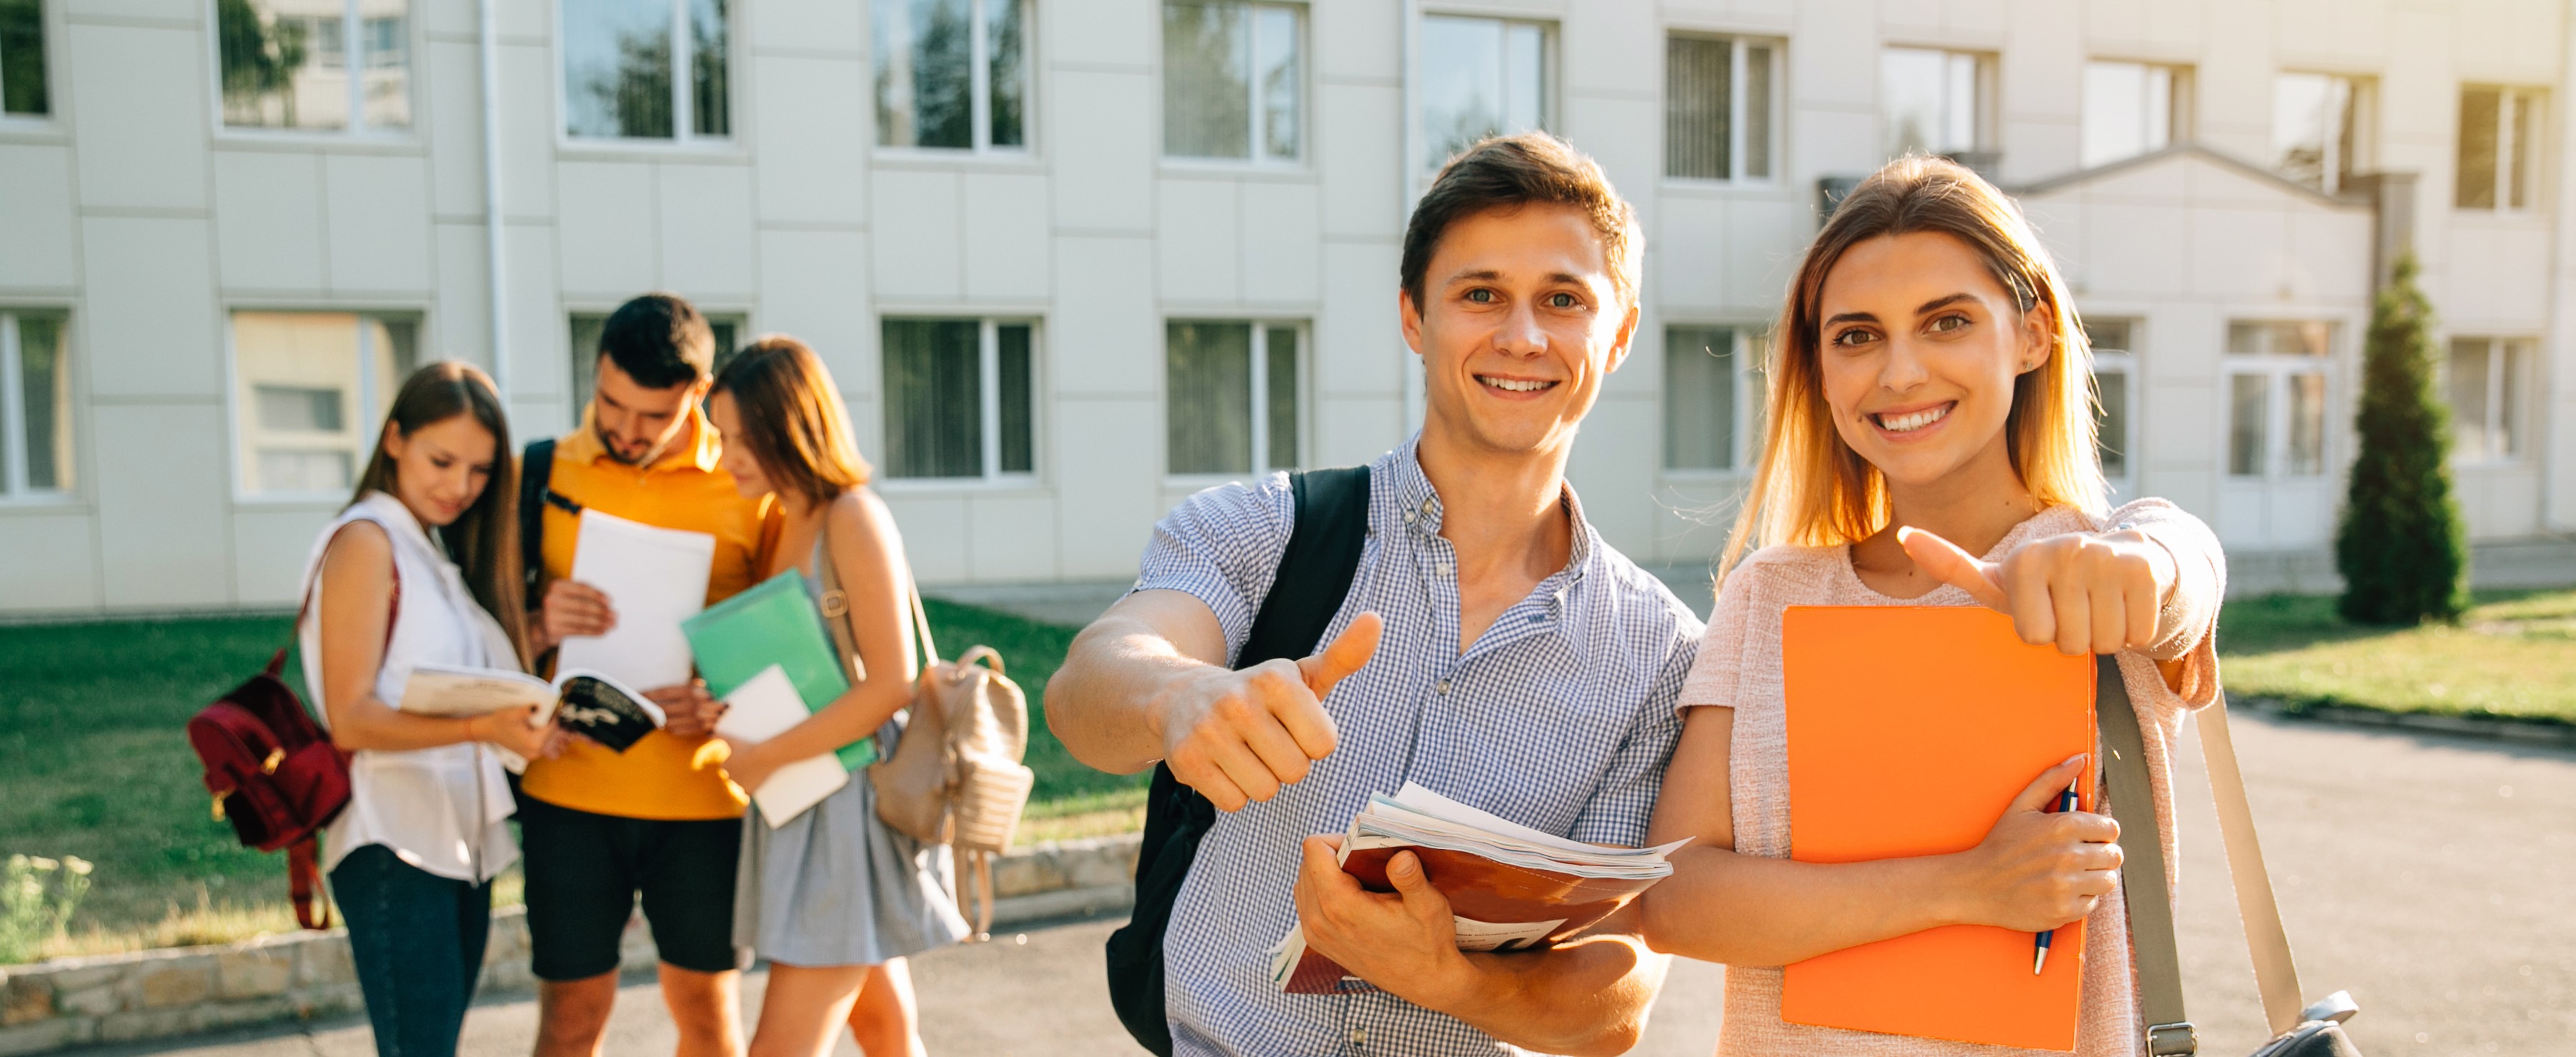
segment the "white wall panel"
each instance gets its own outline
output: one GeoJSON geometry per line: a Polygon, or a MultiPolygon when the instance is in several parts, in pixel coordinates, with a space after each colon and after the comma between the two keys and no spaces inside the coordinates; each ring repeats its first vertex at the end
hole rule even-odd
{"type": "Polygon", "coordinates": [[[661,285],[695,297],[736,301],[753,297],[757,287],[754,263],[751,171],[742,165],[668,164],[657,166],[656,179],[660,216],[661,285]]]}
{"type": "Polygon", "coordinates": [[[929,583],[955,583],[969,579],[968,499],[953,493],[921,493],[903,489],[879,489],[879,493],[893,514],[903,539],[906,558],[915,577],[929,583]]]}
{"type": "MultiPolygon", "coordinates": [[[[306,561],[320,532],[335,516],[332,503],[274,508],[257,506],[238,508],[232,513],[232,555],[236,584],[235,604],[250,606],[295,607],[300,601],[299,589],[306,561]]],[[[513,435],[513,441],[523,445],[527,439],[513,435]]]]}
{"type": "Polygon", "coordinates": [[[7,599],[7,608],[16,611],[84,610],[100,605],[99,575],[94,516],[83,510],[52,514],[38,514],[14,511],[0,517],[0,554],[12,555],[12,560],[0,563],[0,599],[7,599]]]}
{"type": "Polygon", "coordinates": [[[105,606],[202,607],[224,605],[234,602],[227,511],[230,478],[226,464],[232,450],[219,404],[94,406],[96,484],[105,606]]]}
{"type": "Polygon", "coordinates": [[[876,294],[881,298],[955,300],[963,294],[959,176],[951,171],[888,169],[877,172],[872,188],[876,294]]]}
{"type": "Polygon", "coordinates": [[[1241,227],[1241,298],[1253,305],[1310,305],[1319,295],[1320,244],[1319,191],[1313,183],[1246,181],[1239,188],[1241,227]]]}
{"type": "MultiPolygon", "coordinates": [[[[752,61],[759,88],[756,107],[746,107],[757,132],[753,142],[760,218],[765,222],[860,224],[868,219],[867,187],[871,85],[866,62],[808,57],[761,56],[752,61]]],[[[804,11],[828,7],[864,12],[864,4],[782,6],[775,11],[787,21],[825,21],[804,11]]]]}
{"type": "Polygon", "coordinates": [[[1323,307],[1314,330],[1315,391],[1338,396],[1380,395],[1394,398],[1401,396],[1403,371],[1410,370],[1415,358],[1407,349],[1401,331],[1400,251],[1395,245],[1330,242],[1322,246],[1323,307]]]}
{"type": "MultiPolygon", "coordinates": [[[[213,298],[208,222],[201,220],[93,216],[82,221],[87,357],[91,392],[100,397],[151,396],[216,397],[222,390],[221,322],[213,298]]],[[[102,466],[103,476],[115,471],[102,466]]]]}
{"type": "MultiPolygon", "coordinates": [[[[1146,75],[1057,68],[1049,78],[1056,97],[1039,112],[1050,116],[1050,163],[1054,173],[1055,221],[1059,229],[1141,231],[1153,224],[1152,174],[1160,148],[1158,81],[1146,75]]],[[[1049,5],[1063,11],[1066,5],[1049,5]]]]}
{"type": "MultiPolygon", "coordinates": [[[[1164,373],[1163,328],[1151,287],[1141,280],[1153,274],[1153,243],[1143,238],[1080,237],[1064,236],[1055,241],[1057,292],[1048,345],[1055,368],[1050,372],[1059,400],[1069,394],[1160,396],[1164,373]]],[[[1152,421],[1160,423],[1159,408],[1152,421]]]]}
{"type": "MultiPolygon", "coordinates": [[[[827,364],[843,394],[868,394],[878,390],[877,324],[868,299],[869,275],[867,236],[851,231],[764,231],[760,236],[762,277],[758,328],[790,334],[807,342],[827,364]]],[[[874,447],[880,434],[872,430],[861,433],[863,447],[874,447]]]]}
{"type": "Polygon", "coordinates": [[[323,221],[326,206],[322,188],[321,159],[310,155],[224,150],[214,154],[216,239],[222,284],[229,289],[317,291],[325,287],[323,221]]]}
{"type": "Polygon", "coordinates": [[[1168,179],[1161,181],[1157,203],[1159,216],[1156,261],[1159,292],[1165,301],[1233,303],[1244,296],[1238,266],[1250,248],[1242,245],[1236,182],[1224,179],[1168,179]]]}
{"type": "Polygon", "coordinates": [[[567,292],[623,298],[661,285],[658,228],[661,213],[654,190],[652,166],[639,162],[566,162],[559,166],[564,196],[555,218],[560,234],[559,280],[567,292]]]}
{"type": "Polygon", "coordinates": [[[1058,502],[1054,495],[1008,492],[973,495],[969,500],[968,520],[969,574],[973,580],[1006,582],[1049,580],[1057,577],[1056,549],[1061,540],[1055,526],[1058,502]]]}
{"type": "Polygon", "coordinates": [[[436,214],[447,217],[478,215],[484,210],[483,117],[481,106],[481,70],[479,49],[470,41],[431,40],[424,49],[427,76],[414,88],[421,134],[427,139],[436,214]]]}
{"type": "Polygon", "coordinates": [[[77,101],[81,133],[74,138],[83,205],[95,207],[203,209],[207,203],[206,138],[213,111],[206,103],[210,52],[199,32],[124,25],[76,24],[68,27],[66,55],[71,101],[77,101]]]}
{"type": "Polygon", "coordinates": [[[0,254],[0,286],[67,287],[75,285],[73,205],[70,149],[57,146],[0,144],[0,246],[10,247],[0,254]]]}
{"type": "Polygon", "coordinates": [[[969,172],[962,176],[961,220],[965,293],[973,299],[1043,299],[1051,292],[1050,205],[1046,177],[1032,174],[969,172]]]}
{"type": "Polygon", "coordinates": [[[1406,219],[1399,160],[1403,116],[1400,90],[1393,85],[1325,83],[1316,87],[1318,120],[1310,124],[1309,141],[1318,161],[1324,231],[1332,235],[1363,235],[1381,237],[1400,230],[1406,219]]]}
{"type": "Polygon", "coordinates": [[[1057,401],[1052,429],[1059,493],[1081,499],[1063,504],[1058,520],[1060,574],[1068,578],[1125,578],[1134,576],[1153,524],[1164,512],[1157,489],[1161,478],[1164,421],[1160,400],[1148,397],[1118,398],[1089,397],[1057,401]]]}
{"type": "Polygon", "coordinates": [[[429,231],[428,171],[420,158],[334,154],[325,160],[331,283],[337,292],[428,292],[434,269],[429,231]]]}
{"type": "MultiPolygon", "coordinates": [[[[489,369],[493,363],[487,280],[488,255],[485,228],[479,223],[440,223],[433,225],[431,237],[436,248],[434,326],[430,329],[437,348],[424,350],[424,356],[465,359],[489,369]]],[[[510,379],[513,390],[523,390],[527,387],[518,379],[510,379]]]]}

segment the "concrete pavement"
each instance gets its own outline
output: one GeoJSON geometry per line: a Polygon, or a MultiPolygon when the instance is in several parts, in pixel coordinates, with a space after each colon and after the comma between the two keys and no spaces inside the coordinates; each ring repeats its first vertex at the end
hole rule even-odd
{"type": "MultiPolygon", "coordinates": [[[[2576,1054],[2576,916],[2565,899],[2576,886],[2576,753],[2239,715],[2235,727],[2269,860],[2309,995],[2349,988],[2363,1007],[2351,1030],[2370,1057],[2576,1054]]],[[[1133,1055],[1106,1002],[1098,944],[1116,922],[1090,921],[1037,929],[990,944],[939,951],[915,961],[925,1038],[933,1055],[1133,1055]]],[[[2184,833],[2180,922],[2188,999],[2212,1057],[2250,1052],[2262,1039],[2261,1017],[2194,738],[2181,747],[2176,785],[2184,833]]],[[[1677,961],[1638,1054],[1678,1057],[1710,1054],[1717,1031],[1722,968],[1677,961]]],[[[361,1057],[372,1052],[363,1022],[344,1021],[144,1047],[91,1051],[89,1057],[165,1052],[200,1057],[361,1057]]],[[[524,996],[495,996],[468,1017],[465,1053],[477,1057],[520,1057],[533,1034],[534,1004],[524,996]]],[[[617,1057],[669,1053],[670,1035],[652,986],[646,983],[624,989],[606,1050],[617,1057]]],[[[754,973],[746,989],[746,1008],[756,1008],[762,977],[754,973]]],[[[857,1054],[845,1038],[837,1055],[857,1054]]]]}

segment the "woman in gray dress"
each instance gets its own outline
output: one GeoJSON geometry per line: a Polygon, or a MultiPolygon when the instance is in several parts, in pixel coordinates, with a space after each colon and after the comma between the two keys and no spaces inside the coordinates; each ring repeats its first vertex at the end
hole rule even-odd
{"type": "MultiPolygon", "coordinates": [[[[869,1057],[921,1054],[906,956],[963,939],[970,930],[954,906],[951,858],[946,846],[923,846],[881,823],[866,776],[854,775],[846,787],[774,829],[757,810],[746,813],[734,939],[772,962],[769,982],[749,1052],[754,1057],[826,1054],[843,1022],[869,1057]]],[[[746,496],[771,495],[785,520],[764,577],[794,566],[824,598],[816,559],[827,548],[845,596],[858,665],[848,691],[794,727],[764,742],[730,744],[727,775],[744,789],[756,789],[783,765],[833,752],[875,734],[886,753],[901,732],[893,717],[910,702],[917,667],[908,604],[911,581],[897,528],[885,504],[865,486],[869,470],[855,449],[836,386],[815,352],[797,340],[773,334],[740,351],[717,376],[708,401],[709,419],[725,438],[722,465],[746,496]]]]}

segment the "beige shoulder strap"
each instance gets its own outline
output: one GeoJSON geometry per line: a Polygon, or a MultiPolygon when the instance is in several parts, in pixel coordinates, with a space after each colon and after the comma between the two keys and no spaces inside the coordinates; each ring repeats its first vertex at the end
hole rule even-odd
{"type": "MultiPolygon", "coordinates": [[[[864,666],[860,659],[849,622],[848,598],[826,542],[827,528],[817,536],[814,555],[817,577],[823,596],[819,601],[835,644],[842,656],[848,677],[856,680],[864,677],[864,666]]],[[[911,612],[921,649],[926,658],[924,673],[941,663],[917,583],[906,568],[905,572],[911,612]]]]}
{"type": "Polygon", "coordinates": [[[2276,1036],[2297,1026],[2302,1020],[2301,986],[2257,835],[2229,725],[2224,691],[2199,714],[2201,745],[2235,891],[2248,940],[2256,980],[2269,1025],[2276,1036]]]}

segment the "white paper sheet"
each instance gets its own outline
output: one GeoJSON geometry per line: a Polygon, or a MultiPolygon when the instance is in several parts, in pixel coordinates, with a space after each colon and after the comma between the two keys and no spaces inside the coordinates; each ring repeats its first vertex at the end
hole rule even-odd
{"type": "Polygon", "coordinates": [[[703,610],[715,547],[713,535],[652,527],[592,510],[582,512],[571,578],[603,591],[616,615],[616,624],[607,635],[570,637],[561,645],[558,669],[585,668],[604,673],[631,687],[647,690],[683,683],[691,676],[692,656],[680,622],[703,610]]]}
{"type": "MultiPolygon", "coordinates": [[[[770,739],[800,723],[811,714],[781,667],[772,664],[724,698],[730,707],[715,728],[718,735],[749,743],[770,739]]],[[[826,753],[780,767],[765,783],[751,793],[769,827],[777,828],[839,790],[851,780],[834,754],[826,753]]]]}

